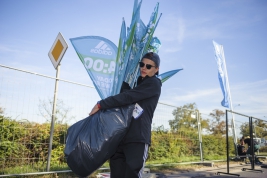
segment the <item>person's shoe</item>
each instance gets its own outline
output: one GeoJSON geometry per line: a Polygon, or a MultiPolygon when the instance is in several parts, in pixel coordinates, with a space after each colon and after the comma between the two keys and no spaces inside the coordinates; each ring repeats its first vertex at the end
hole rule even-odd
{"type": "Polygon", "coordinates": [[[261,162],[259,161],[254,163],[257,165],[260,165],[264,163],[261,162]]]}

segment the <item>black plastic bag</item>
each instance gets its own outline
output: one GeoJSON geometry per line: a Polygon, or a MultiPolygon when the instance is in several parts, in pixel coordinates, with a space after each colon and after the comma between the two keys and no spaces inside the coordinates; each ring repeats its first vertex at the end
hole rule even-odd
{"type": "Polygon", "coordinates": [[[80,176],[85,177],[90,175],[107,161],[115,152],[117,147],[125,135],[130,125],[134,105],[130,105],[124,107],[116,108],[105,110],[101,110],[94,114],[76,123],[69,127],[67,133],[66,144],[64,152],[67,159],[67,163],[68,165],[74,173],[80,176]]]}

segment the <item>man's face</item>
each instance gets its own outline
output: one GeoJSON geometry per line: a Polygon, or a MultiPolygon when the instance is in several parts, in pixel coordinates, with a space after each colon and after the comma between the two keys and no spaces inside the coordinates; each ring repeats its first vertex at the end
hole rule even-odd
{"type": "Polygon", "coordinates": [[[142,77],[145,77],[147,75],[150,77],[154,76],[155,74],[159,69],[158,67],[155,67],[155,65],[154,61],[150,60],[151,59],[144,58],[143,60],[142,58],[142,63],[144,63],[144,66],[142,67],[140,67],[140,73],[142,77]],[[150,69],[146,69],[149,68],[149,64],[151,67],[150,69]]]}

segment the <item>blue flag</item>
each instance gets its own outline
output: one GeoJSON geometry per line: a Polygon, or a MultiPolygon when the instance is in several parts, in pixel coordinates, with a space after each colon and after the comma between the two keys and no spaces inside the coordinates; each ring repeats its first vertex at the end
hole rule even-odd
{"type": "MultiPolygon", "coordinates": [[[[121,46],[119,47],[118,56],[116,62],[116,73],[113,94],[117,94],[120,92],[120,88],[124,80],[126,73],[126,71],[127,67],[132,65],[131,62],[133,59],[135,55],[134,56],[134,51],[136,51],[136,44],[135,46],[136,38],[135,36],[136,32],[137,24],[140,18],[140,15],[141,1],[138,5],[136,0],[135,2],[134,9],[132,20],[129,28],[128,29],[125,41],[122,47],[121,46]]],[[[124,29],[125,27],[122,26],[121,31],[121,36],[124,29]]]]}
{"type": "Polygon", "coordinates": [[[134,71],[137,66],[140,59],[140,53],[142,50],[141,41],[146,32],[146,27],[142,20],[140,18],[140,13],[141,1],[138,6],[138,7],[133,14],[135,14],[135,18],[132,19],[136,19],[136,26],[133,43],[131,44],[132,48],[131,53],[128,60],[129,60],[128,63],[123,80],[124,81],[128,83],[132,88],[134,86],[131,84],[135,82],[134,71]]]}
{"type": "Polygon", "coordinates": [[[175,69],[177,70],[172,70],[159,75],[158,77],[161,81],[163,83],[164,82],[174,75],[178,72],[184,69],[175,69]]]}
{"type": "Polygon", "coordinates": [[[126,27],[124,17],[121,25],[121,29],[119,41],[117,54],[116,61],[116,65],[114,77],[114,82],[111,95],[114,96],[112,95],[118,94],[120,88],[118,82],[119,84],[120,78],[118,77],[122,77],[119,74],[120,71],[123,70],[124,64],[126,61],[123,60],[123,54],[125,46],[126,40],[126,27]]]}
{"type": "Polygon", "coordinates": [[[114,76],[116,66],[117,46],[109,40],[105,38],[97,36],[84,36],[86,37],[71,38],[70,40],[76,52],[88,73],[101,99],[103,99],[111,95],[112,92],[114,76]]]}
{"type": "Polygon", "coordinates": [[[161,42],[160,41],[157,37],[153,37],[150,43],[148,50],[150,52],[158,53],[161,46],[161,42]]]}
{"type": "Polygon", "coordinates": [[[224,53],[222,45],[220,45],[214,41],[213,42],[215,54],[215,59],[217,63],[218,69],[218,76],[222,92],[224,97],[222,101],[221,100],[221,105],[225,107],[229,108],[229,97],[230,95],[228,85],[228,80],[226,68],[225,62],[224,53]]]}
{"type": "MultiPolygon", "coordinates": [[[[109,96],[115,95],[119,93],[123,81],[127,82],[132,88],[136,82],[136,79],[140,72],[138,63],[144,54],[151,51],[158,53],[161,43],[157,37],[152,37],[158,24],[161,14],[157,20],[159,5],[159,3],[157,3],[146,26],[140,18],[140,10],[142,1],[135,0],[133,10],[131,23],[127,30],[124,19],[122,20],[121,30],[118,47],[109,40],[105,38],[97,36],[88,36],[75,38],[71,38],[70,40],[89,75],[100,97],[103,99],[109,96]]],[[[162,84],[172,76],[182,69],[178,69],[176,70],[168,71],[158,76],[161,80],[162,84]]]]}
{"type": "Polygon", "coordinates": [[[146,34],[142,40],[142,42],[140,42],[144,45],[143,49],[142,56],[146,53],[148,52],[148,48],[150,44],[151,38],[152,40],[153,35],[158,23],[159,19],[157,20],[158,11],[159,7],[159,3],[157,3],[154,9],[154,10],[151,15],[149,22],[147,26],[147,30],[146,34]]]}
{"type": "Polygon", "coordinates": [[[154,32],[158,23],[159,19],[157,20],[158,11],[159,5],[159,3],[157,3],[152,13],[149,21],[147,27],[146,25],[146,28],[140,18],[138,25],[140,25],[137,27],[142,27],[138,29],[141,29],[135,34],[141,39],[134,45],[138,47],[134,56],[135,56],[131,63],[127,69],[125,74],[125,78],[124,81],[126,81],[132,88],[134,84],[139,73],[139,68],[138,63],[143,55],[148,52],[149,46],[150,46],[150,42],[153,37],[154,32]],[[142,37],[142,38],[139,37],[143,36],[142,37]]]}

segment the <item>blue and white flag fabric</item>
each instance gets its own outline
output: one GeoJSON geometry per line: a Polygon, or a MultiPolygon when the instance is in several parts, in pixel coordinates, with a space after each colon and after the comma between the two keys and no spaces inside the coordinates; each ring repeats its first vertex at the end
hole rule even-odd
{"type": "Polygon", "coordinates": [[[135,71],[137,67],[139,62],[142,49],[142,47],[140,44],[142,39],[146,32],[146,27],[142,20],[140,18],[140,9],[141,3],[140,1],[136,14],[138,15],[137,18],[135,33],[135,37],[133,42],[132,44],[132,48],[128,64],[126,69],[124,78],[123,80],[128,83],[132,88],[135,81],[135,71]]]}
{"type": "Polygon", "coordinates": [[[227,84],[228,86],[228,79],[225,62],[223,47],[224,46],[220,45],[214,41],[213,42],[215,55],[215,59],[217,63],[218,69],[218,76],[221,88],[224,98],[221,102],[221,105],[225,107],[229,108],[229,98],[230,94],[229,91],[227,84]]]}
{"type": "MultiPolygon", "coordinates": [[[[132,60],[130,59],[133,58],[133,55],[131,55],[133,49],[133,45],[135,40],[135,33],[137,25],[137,22],[140,16],[140,8],[141,4],[140,2],[134,14],[133,13],[134,17],[133,16],[132,21],[129,29],[128,30],[124,45],[123,46],[123,50],[119,57],[117,57],[116,64],[116,70],[115,68],[117,75],[115,76],[116,78],[114,86],[115,84],[116,86],[116,90],[113,91],[114,94],[118,94],[120,91],[120,87],[122,84],[124,80],[125,72],[128,65],[128,62],[132,60]]],[[[122,28],[121,31],[123,30],[122,28]]],[[[115,85],[114,88],[115,90],[115,85]]]]}
{"type": "Polygon", "coordinates": [[[124,17],[121,25],[121,29],[119,41],[117,54],[116,61],[116,65],[114,77],[114,82],[112,91],[111,95],[114,96],[112,95],[118,94],[118,83],[120,79],[119,77],[119,73],[122,69],[123,71],[124,64],[125,66],[123,59],[123,54],[126,41],[126,27],[124,17]]]}
{"type": "Polygon", "coordinates": [[[139,40],[137,44],[134,44],[139,47],[139,48],[135,56],[131,66],[129,67],[125,73],[125,77],[124,81],[126,81],[132,88],[136,80],[138,73],[139,75],[139,70],[138,63],[143,55],[148,52],[148,47],[149,49],[150,42],[153,37],[154,32],[156,27],[159,20],[159,18],[157,22],[157,17],[158,13],[159,3],[157,3],[151,15],[150,19],[145,29],[141,20],[140,18],[139,23],[139,27],[142,27],[144,28],[140,28],[140,29],[139,35],[142,34],[142,37],[140,41],[139,40]]]}
{"type": "Polygon", "coordinates": [[[154,10],[151,15],[149,22],[147,26],[147,30],[146,34],[142,40],[141,43],[142,46],[144,46],[143,48],[143,52],[141,56],[142,56],[148,52],[148,48],[150,44],[150,42],[153,36],[155,30],[157,26],[158,22],[160,18],[157,20],[159,5],[159,3],[157,3],[154,9],[154,10]]]}
{"type": "Polygon", "coordinates": [[[103,99],[111,95],[113,87],[114,73],[115,73],[116,63],[115,64],[117,53],[117,48],[115,44],[109,40],[105,38],[97,36],[84,36],[86,37],[71,38],[70,40],[76,52],[88,73],[101,99],[103,99]]]}
{"type": "Polygon", "coordinates": [[[162,84],[164,82],[174,75],[178,72],[184,69],[175,69],[177,70],[172,70],[161,74],[157,77],[161,80],[162,84]]]}
{"type": "Polygon", "coordinates": [[[158,53],[161,46],[161,42],[160,41],[157,37],[153,37],[150,43],[148,50],[148,52],[151,52],[158,53]]]}

